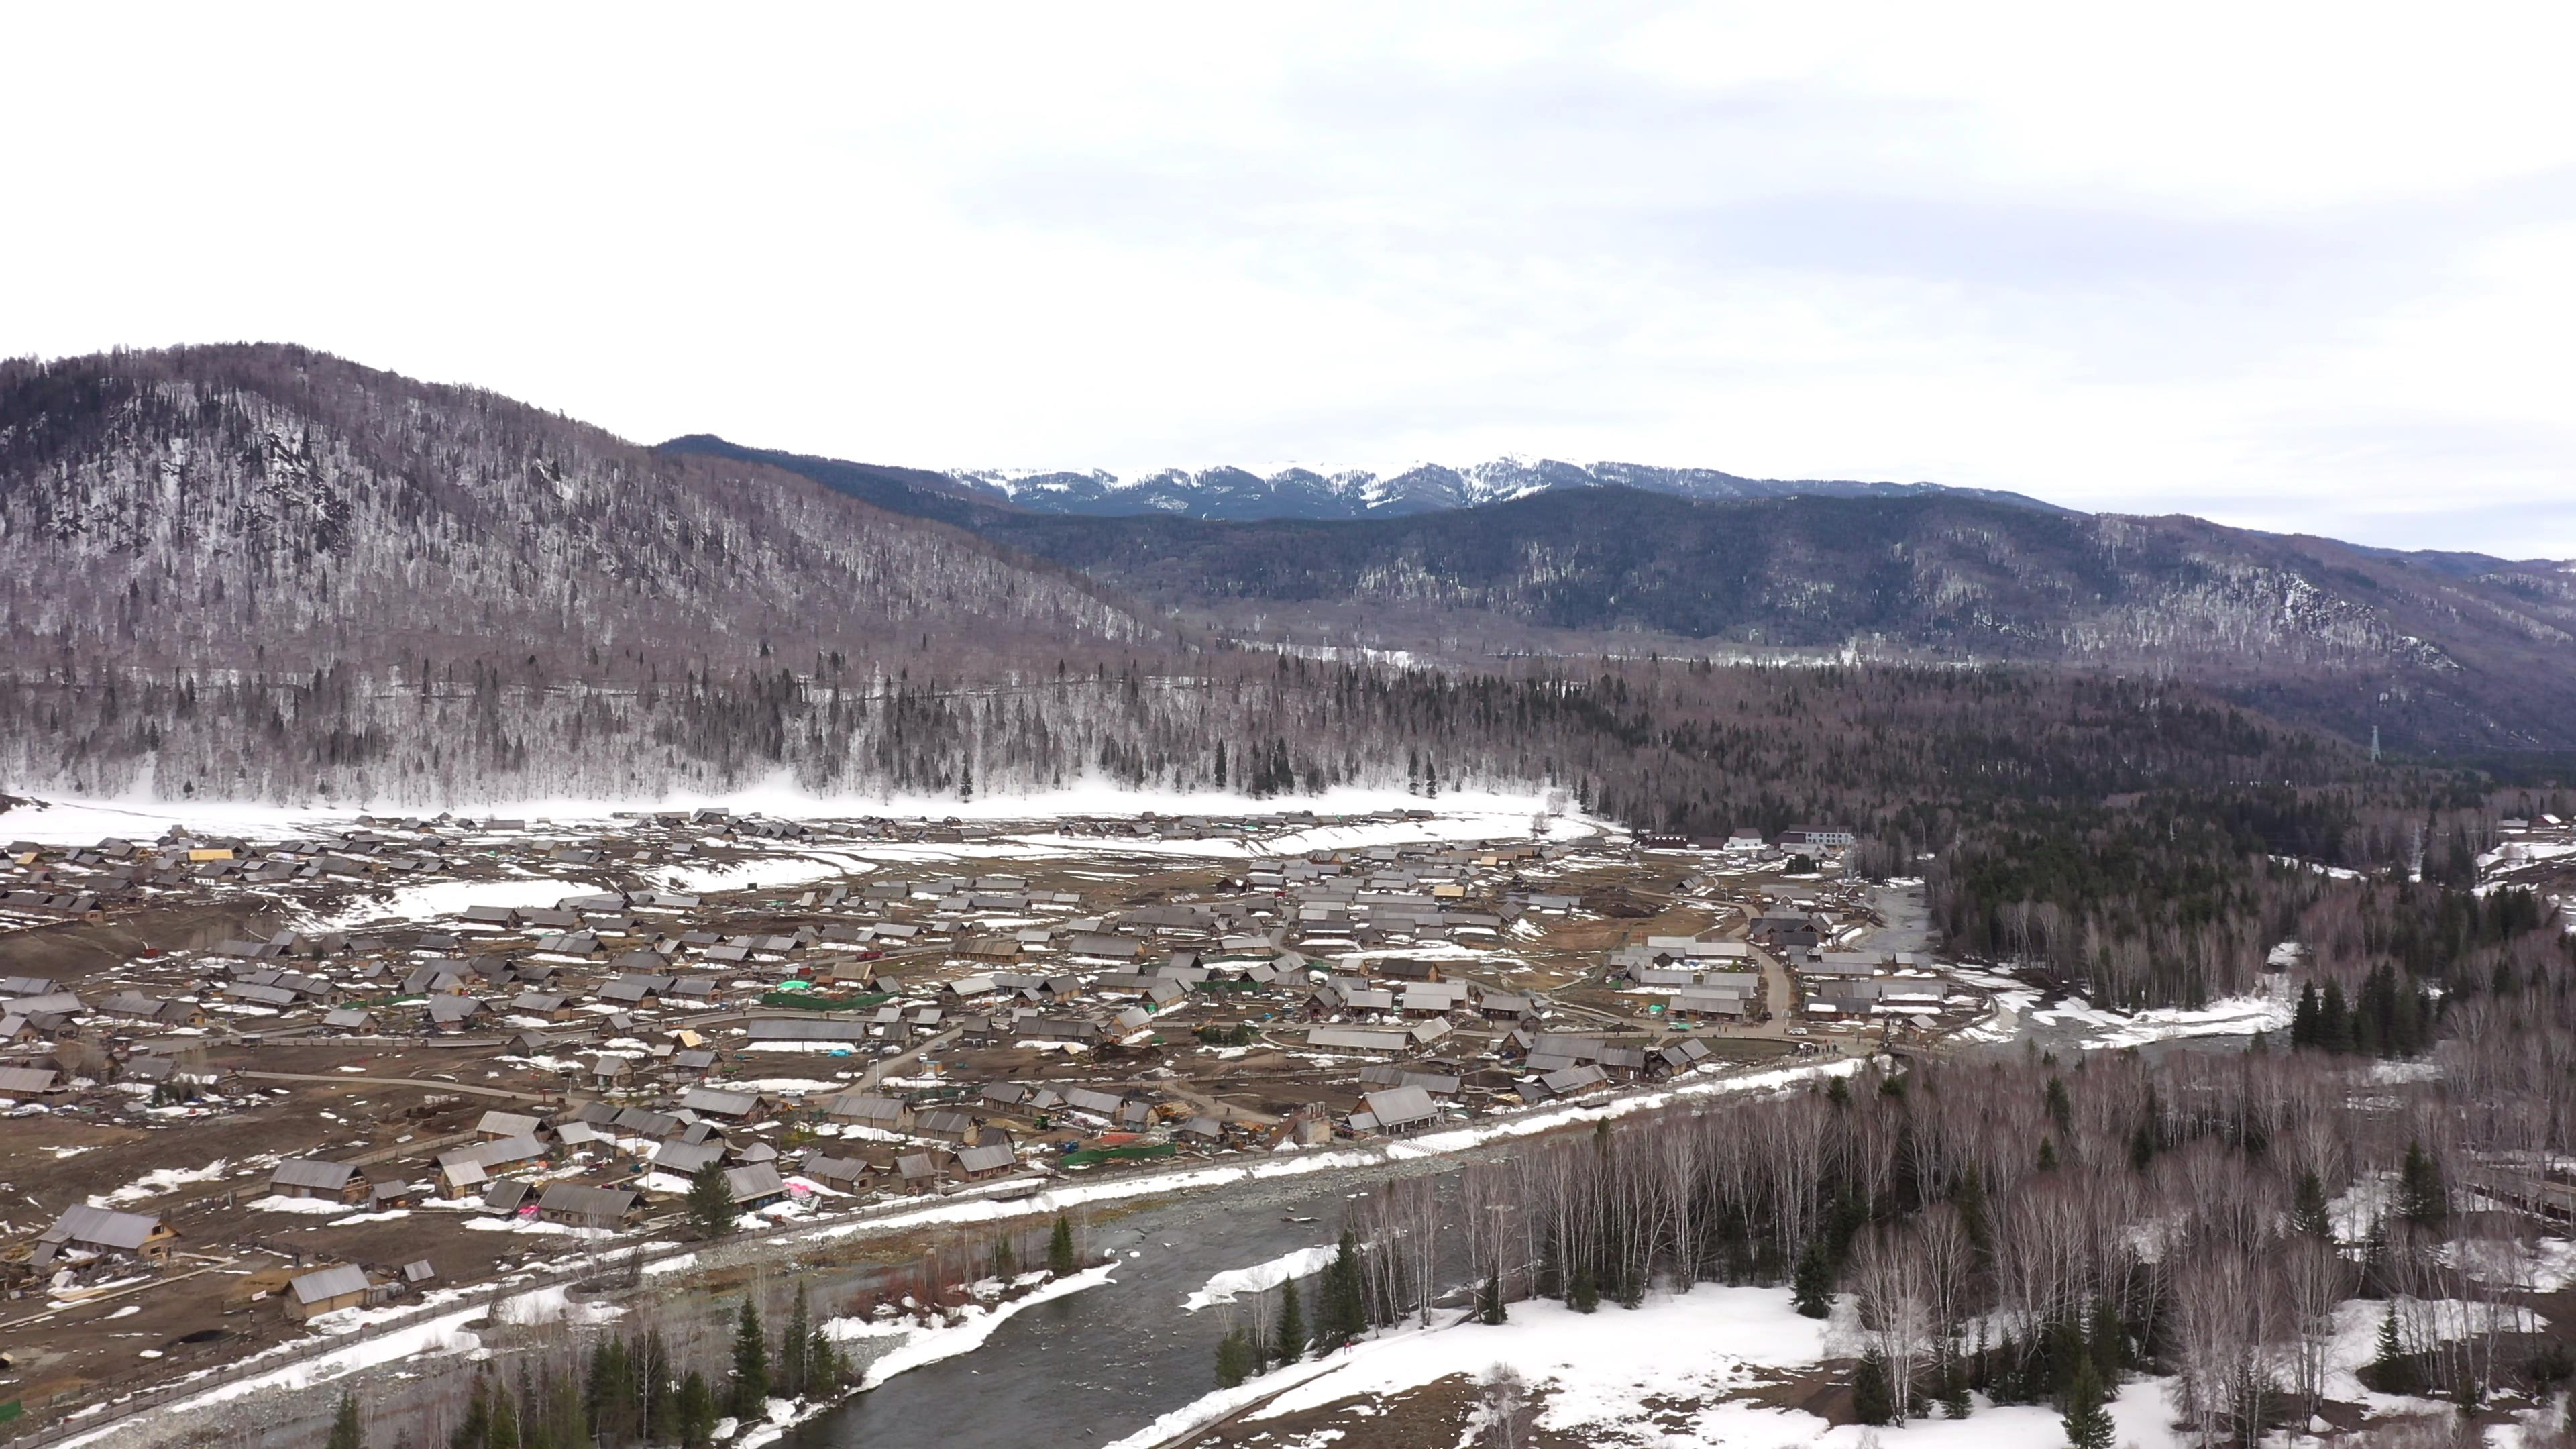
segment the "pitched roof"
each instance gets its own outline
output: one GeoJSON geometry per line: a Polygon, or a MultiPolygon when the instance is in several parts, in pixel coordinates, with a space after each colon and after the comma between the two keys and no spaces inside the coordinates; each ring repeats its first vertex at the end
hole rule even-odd
{"type": "Polygon", "coordinates": [[[83,1204],[67,1208],[54,1225],[41,1235],[39,1241],[123,1250],[140,1248],[162,1224],[159,1216],[134,1214],[83,1204]]]}
{"type": "Polygon", "coordinates": [[[340,1265],[300,1275],[291,1280],[289,1286],[297,1302],[308,1305],[355,1293],[362,1294],[368,1290],[369,1282],[363,1269],[350,1265],[340,1265]]]}
{"type": "Polygon", "coordinates": [[[542,1214],[559,1214],[592,1219],[616,1219],[633,1210],[638,1202],[633,1191],[559,1182],[547,1185],[538,1205],[542,1214]]]}
{"type": "Polygon", "coordinates": [[[781,1194],[786,1189],[773,1163],[759,1163],[727,1170],[725,1174],[726,1185],[734,1201],[738,1203],[781,1194]]]}
{"type": "Polygon", "coordinates": [[[277,1164],[271,1179],[271,1187],[293,1187],[333,1191],[341,1191],[358,1171],[357,1164],[324,1161],[316,1159],[287,1159],[277,1164]]]}
{"type": "Polygon", "coordinates": [[[1014,1165],[1017,1160],[1014,1150],[1007,1144],[962,1147],[955,1156],[960,1170],[969,1173],[1000,1170],[1014,1165]]]}
{"type": "Polygon", "coordinates": [[[1367,1108],[1381,1127],[1392,1128],[1435,1119],[1439,1113],[1437,1107],[1424,1087],[1408,1085],[1366,1093],[1367,1108]]]}

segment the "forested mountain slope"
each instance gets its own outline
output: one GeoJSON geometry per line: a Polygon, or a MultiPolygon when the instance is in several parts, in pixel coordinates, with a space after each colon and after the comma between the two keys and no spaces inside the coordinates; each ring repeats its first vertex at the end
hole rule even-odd
{"type": "Polygon", "coordinates": [[[0,364],[0,640],[12,665],[308,669],[337,659],[375,670],[494,654],[555,674],[723,663],[929,632],[957,650],[1135,638],[1137,621],[1082,578],[917,518],[887,514],[763,464],[656,454],[591,427],[478,390],[424,384],[297,347],[227,346],[0,364]]]}
{"type": "Polygon", "coordinates": [[[1207,609],[1231,626],[1408,648],[1436,639],[1487,649],[1527,648],[1525,629],[1552,630],[1556,648],[1672,649],[1695,641],[1724,654],[1850,649],[1881,658],[2018,661],[2177,673],[2362,740],[2377,726],[2394,746],[2446,750],[2576,745],[2576,574],[2457,555],[2421,557],[2229,528],[2196,519],[2052,512],[1947,494],[1698,501],[1618,486],[1548,491],[1484,507],[1357,521],[1214,522],[1178,517],[1080,517],[976,503],[952,492],[908,492],[935,475],[740,450],[845,489],[876,489],[889,507],[921,509],[1167,607],[1207,609]]]}

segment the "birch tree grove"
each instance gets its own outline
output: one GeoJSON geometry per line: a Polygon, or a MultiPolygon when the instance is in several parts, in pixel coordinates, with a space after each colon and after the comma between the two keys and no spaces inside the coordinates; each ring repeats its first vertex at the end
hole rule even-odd
{"type": "MultiPolygon", "coordinates": [[[[2313,1411],[2329,1387],[2327,1350],[2354,1295],[2386,1299],[2408,1375],[2468,1402],[2518,1378],[2537,1319],[2513,1295],[2536,1284],[2529,1233],[2490,1213],[2447,1212],[2441,1199],[2470,1162],[2502,1162],[2531,1139],[2529,1104],[2454,1099],[2451,1074],[2559,1090],[2492,1061],[2524,1052],[2521,1031],[2566,1031],[2554,987],[2463,1039],[2441,1043],[2429,1075],[2385,1082],[2329,1051],[2098,1053],[2072,1063],[2037,1056],[1870,1067],[1839,1091],[1817,1084],[1769,1098],[1657,1109],[1579,1135],[1518,1145],[1508,1160],[1467,1168],[1451,1193],[1415,1177],[1354,1205],[1386,1320],[1423,1315],[1444,1292],[1499,1282],[1503,1297],[1553,1296],[1582,1311],[1610,1311],[1705,1281],[1784,1286],[1801,1260],[1820,1259],[1837,1295],[1838,1342],[1882,1375],[1892,1416],[1921,1415],[1973,1387],[1997,1402],[2071,1406],[2142,1371],[2170,1376],[2175,1411],[2204,1444],[2252,1445],[2267,1426],[2313,1411]]],[[[2563,954],[2552,979],[2576,980],[2563,954]]]]}

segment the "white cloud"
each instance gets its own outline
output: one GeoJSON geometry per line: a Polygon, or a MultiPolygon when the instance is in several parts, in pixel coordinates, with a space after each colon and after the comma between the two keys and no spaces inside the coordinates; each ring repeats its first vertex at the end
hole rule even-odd
{"type": "Polygon", "coordinates": [[[2341,533],[2368,541],[2572,555],[2568,244],[2576,219],[2576,92],[2556,73],[2571,21],[2550,7],[2336,8],[1581,7],[1390,12],[1380,7],[595,10],[470,7],[29,12],[0,51],[0,96],[16,145],[0,350],[49,353],[246,337],[301,341],[418,375],[479,383],[649,439],[697,429],[799,450],[926,465],[1146,467],[1221,461],[1375,467],[1516,453],[1714,466],[1757,475],[1922,478],[2021,489],[2066,502],[2341,533]]]}

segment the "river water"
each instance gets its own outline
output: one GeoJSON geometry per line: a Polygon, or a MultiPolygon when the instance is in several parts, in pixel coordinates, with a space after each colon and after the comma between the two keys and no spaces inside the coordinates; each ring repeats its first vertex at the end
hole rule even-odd
{"type": "Polygon", "coordinates": [[[1089,1232],[1089,1247],[1114,1251],[1121,1262],[1112,1283],[1028,1308],[1004,1323],[980,1349],[903,1373],[838,1410],[790,1431],[785,1449],[978,1449],[982,1446],[1095,1446],[1115,1441],[1214,1389],[1214,1349],[1230,1324],[1220,1308],[1184,1314],[1180,1303],[1218,1272],[1251,1266],[1336,1239],[1347,1200],[1409,1169],[1383,1165],[1181,1195],[1096,1223],[1089,1232]]]}

